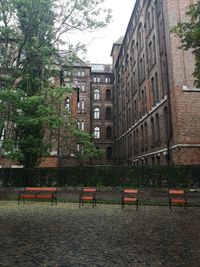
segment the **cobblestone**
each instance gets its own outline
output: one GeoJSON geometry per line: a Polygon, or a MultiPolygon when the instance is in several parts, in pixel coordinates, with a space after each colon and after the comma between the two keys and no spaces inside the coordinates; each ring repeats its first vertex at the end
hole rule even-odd
{"type": "Polygon", "coordinates": [[[99,204],[95,209],[87,204],[79,209],[77,203],[60,203],[56,206],[51,207],[49,202],[34,202],[30,201],[25,204],[17,205],[16,201],[0,201],[0,238],[1,242],[0,249],[0,266],[11,267],[19,266],[32,267],[38,266],[81,267],[113,267],[143,267],[150,266],[155,267],[159,266],[170,267],[200,267],[200,208],[190,208],[186,211],[180,207],[175,207],[172,213],[165,207],[140,206],[138,213],[133,206],[128,206],[122,211],[120,205],[109,205],[99,204]]]}

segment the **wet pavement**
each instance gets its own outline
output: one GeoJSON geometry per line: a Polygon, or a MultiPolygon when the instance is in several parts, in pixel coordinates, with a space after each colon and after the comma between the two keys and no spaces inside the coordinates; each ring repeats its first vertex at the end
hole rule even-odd
{"type": "Polygon", "coordinates": [[[120,205],[112,205],[98,204],[96,208],[92,208],[88,203],[79,209],[77,203],[60,203],[56,206],[51,207],[49,202],[37,202],[31,201],[18,206],[16,201],[0,201],[0,266],[7,266],[11,267],[20,266],[30,267],[35,266],[83,267],[81,266],[94,267],[99,266],[112,267],[143,267],[150,266],[155,267],[159,266],[170,267],[200,267],[200,207],[189,207],[186,212],[182,207],[174,207],[173,212],[169,211],[168,207],[144,206],[140,206],[138,213],[134,206],[126,206],[123,211],[120,205]]]}

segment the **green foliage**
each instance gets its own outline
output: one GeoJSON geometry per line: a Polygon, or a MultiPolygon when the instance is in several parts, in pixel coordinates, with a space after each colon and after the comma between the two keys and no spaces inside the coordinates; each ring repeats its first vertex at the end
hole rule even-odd
{"type": "Polygon", "coordinates": [[[200,188],[200,166],[170,166],[150,167],[118,166],[75,166],[77,167],[57,168],[14,169],[0,169],[0,183],[4,186],[55,186],[62,187],[71,186],[75,187],[80,186],[113,187],[144,188],[144,187],[159,188],[200,188]]]}
{"type": "MultiPolygon", "coordinates": [[[[69,129],[69,124],[64,117],[59,114],[59,108],[64,99],[64,94],[71,91],[67,88],[51,86],[49,80],[52,74],[52,70],[61,68],[63,63],[56,48],[59,43],[63,44],[61,38],[62,34],[77,30],[93,30],[106,26],[110,19],[110,10],[100,7],[104,0],[71,0],[67,1],[51,0],[10,0],[0,2],[0,60],[1,66],[0,89],[0,134],[4,126],[6,129],[6,139],[4,143],[3,148],[7,157],[18,160],[26,167],[33,167],[39,165],[39,160],[42,155],[47,154],[51,144],[44,140],[46,130],[58,130],[61,126],[69,130],[84,144],[85,152],[77,157],[81,161],[86,155],[93,157],[96,153],[88,138],[81,133],[78,137],[76,131],[69,129]],[[97,18],[98,15],[101,19],[97,18]]],[[[66,65],[73,63],[72,57],[69,62],[65,62],[66,65]]]]}
{"type": "Polygon", "coordinates": [[[190,6],[187,11],[186,14],[189,18],[189,22],[179,23],[171,30],[181,39],[182,45],[181,47],[185,49],[185,50],[192,49],[192,53],[194,54],[196,63],[194,73],[193,72],[195,79],[196,77],[195,84],[198,87],[200,87],[200,4],[199,0],[196,4],[190,6]]]}

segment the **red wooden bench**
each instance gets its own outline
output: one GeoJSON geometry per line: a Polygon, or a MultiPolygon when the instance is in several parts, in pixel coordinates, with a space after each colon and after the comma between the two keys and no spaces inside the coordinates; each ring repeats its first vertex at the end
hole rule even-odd
{"type": "Polygon", "coordinates": [[[18,206],[22,198],[23,202],[24,203],[25,203],[25,199],[50,199],[51,201],[52,207],[54,202],[57,204],[57,188],[51,187],[25,187],[24,190],[18,192],[18,206]]]}
{"type": "Polygon", "coordinates": [[[172,212],[172,206],[175,205],[183,205],[185,209],[188,205],[188,204],[186,196],[184,190],[174,189],[169,189],[168,193],[169,195],[169,208],[172,212]]]}
{"type": "Polygon", "coordinates": [[[96,188],[90,187],[84,187],[81,192],[79,196],[79,207],[80,207],[82,203],[82,207],[84,203],[85,202],[92,202],[92,207],[96,206],[96,188]]]}
{"type": "Polygon", "coordinates": [[[135,204],[136,206],[136,210],[138,210],[138,190],[136,189],[123,189],[122,192],[122,201],[121,199],[122,209],[123,209],[125,204],[135,204]]]}

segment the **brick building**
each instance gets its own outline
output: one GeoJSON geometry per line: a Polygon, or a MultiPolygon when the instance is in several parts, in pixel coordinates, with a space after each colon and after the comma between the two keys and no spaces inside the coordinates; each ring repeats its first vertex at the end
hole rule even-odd
{"type": "MultiPolygon", "coordinates": [[[[101,158],[92,163],[101,164],[112,164],[143,165],[165,165],[170,164],[179,165],[200,164],[200,121],[199,117],[200,101],[200,89],[193,86],[194,80],[192,73],[194,69],[194,58],[190,51],[179,50],[180,40],[169,30],[179,22],[185,21],[185,13],[187,6],[195,2],[191,0],[136,0],[136,2],[124,37],[122,37],[113,44],[111,55],[113,59],[113,66],[102,64],[87,64],[79,60],[70,67],[64,63],[69,61],[63,59],[63,65],[60,74],[51,78],[54,84],[72,87],[72,92],[65,95],[62,106],[57,109],[62,117],[64,109],[68,109],[77,120],[77,128],[89,133],[96,147],[105,151],[101,158]]],[[[70,145],[63,146],[60,138],[53,138],[54,146],[51,152],[51,157],[45,157],[44,161],[42,166],[65,166],[75,164],[73,153],[74,149],[80,150],[81,146],[71,139],[70,145]]],[[[14,164],[0,156],[0,166],[14,164]]],[[[0,143],[4,139],[5,131],[1,128],[0,137],[0,143]]],[[[45,138],[52,138],[51,132],[45,138]]]]}
{"type": "Polygon", "coordinates": [[[193,81],[194,58],[189,50],[187,52],[177,48],[180,44],[178,38],[169,30],[176,24],[185,20],[185,15],[186,7],[194,1],[186,0],[182,1],[178,0],[157,1],[151,0],[137,0],[132,13],[124,38],[121,38],[113,45],[111,53],[113,60],[114,82],[113,89],[114,123],[115,151],[115,159],[117,164],[146,165],[187,164],[200,164],[200,120],[198,115],[200,106],[200,89],[194,88],[193,81]]]}
{"type": "Polygon", "coordinates": [[[101,64],[91,64],[91,105],[92,107],[91,122],[93,141],[97,148],[102,149],[104,152],[99,160],[94,161],[97,164],[103,163],[105,164],[109,164],[113,162],[113,146],[114,142],[113,133],[113,113],[112,90],[112,86],[113,76],[112,72],[111,65],[101,64]]]}

